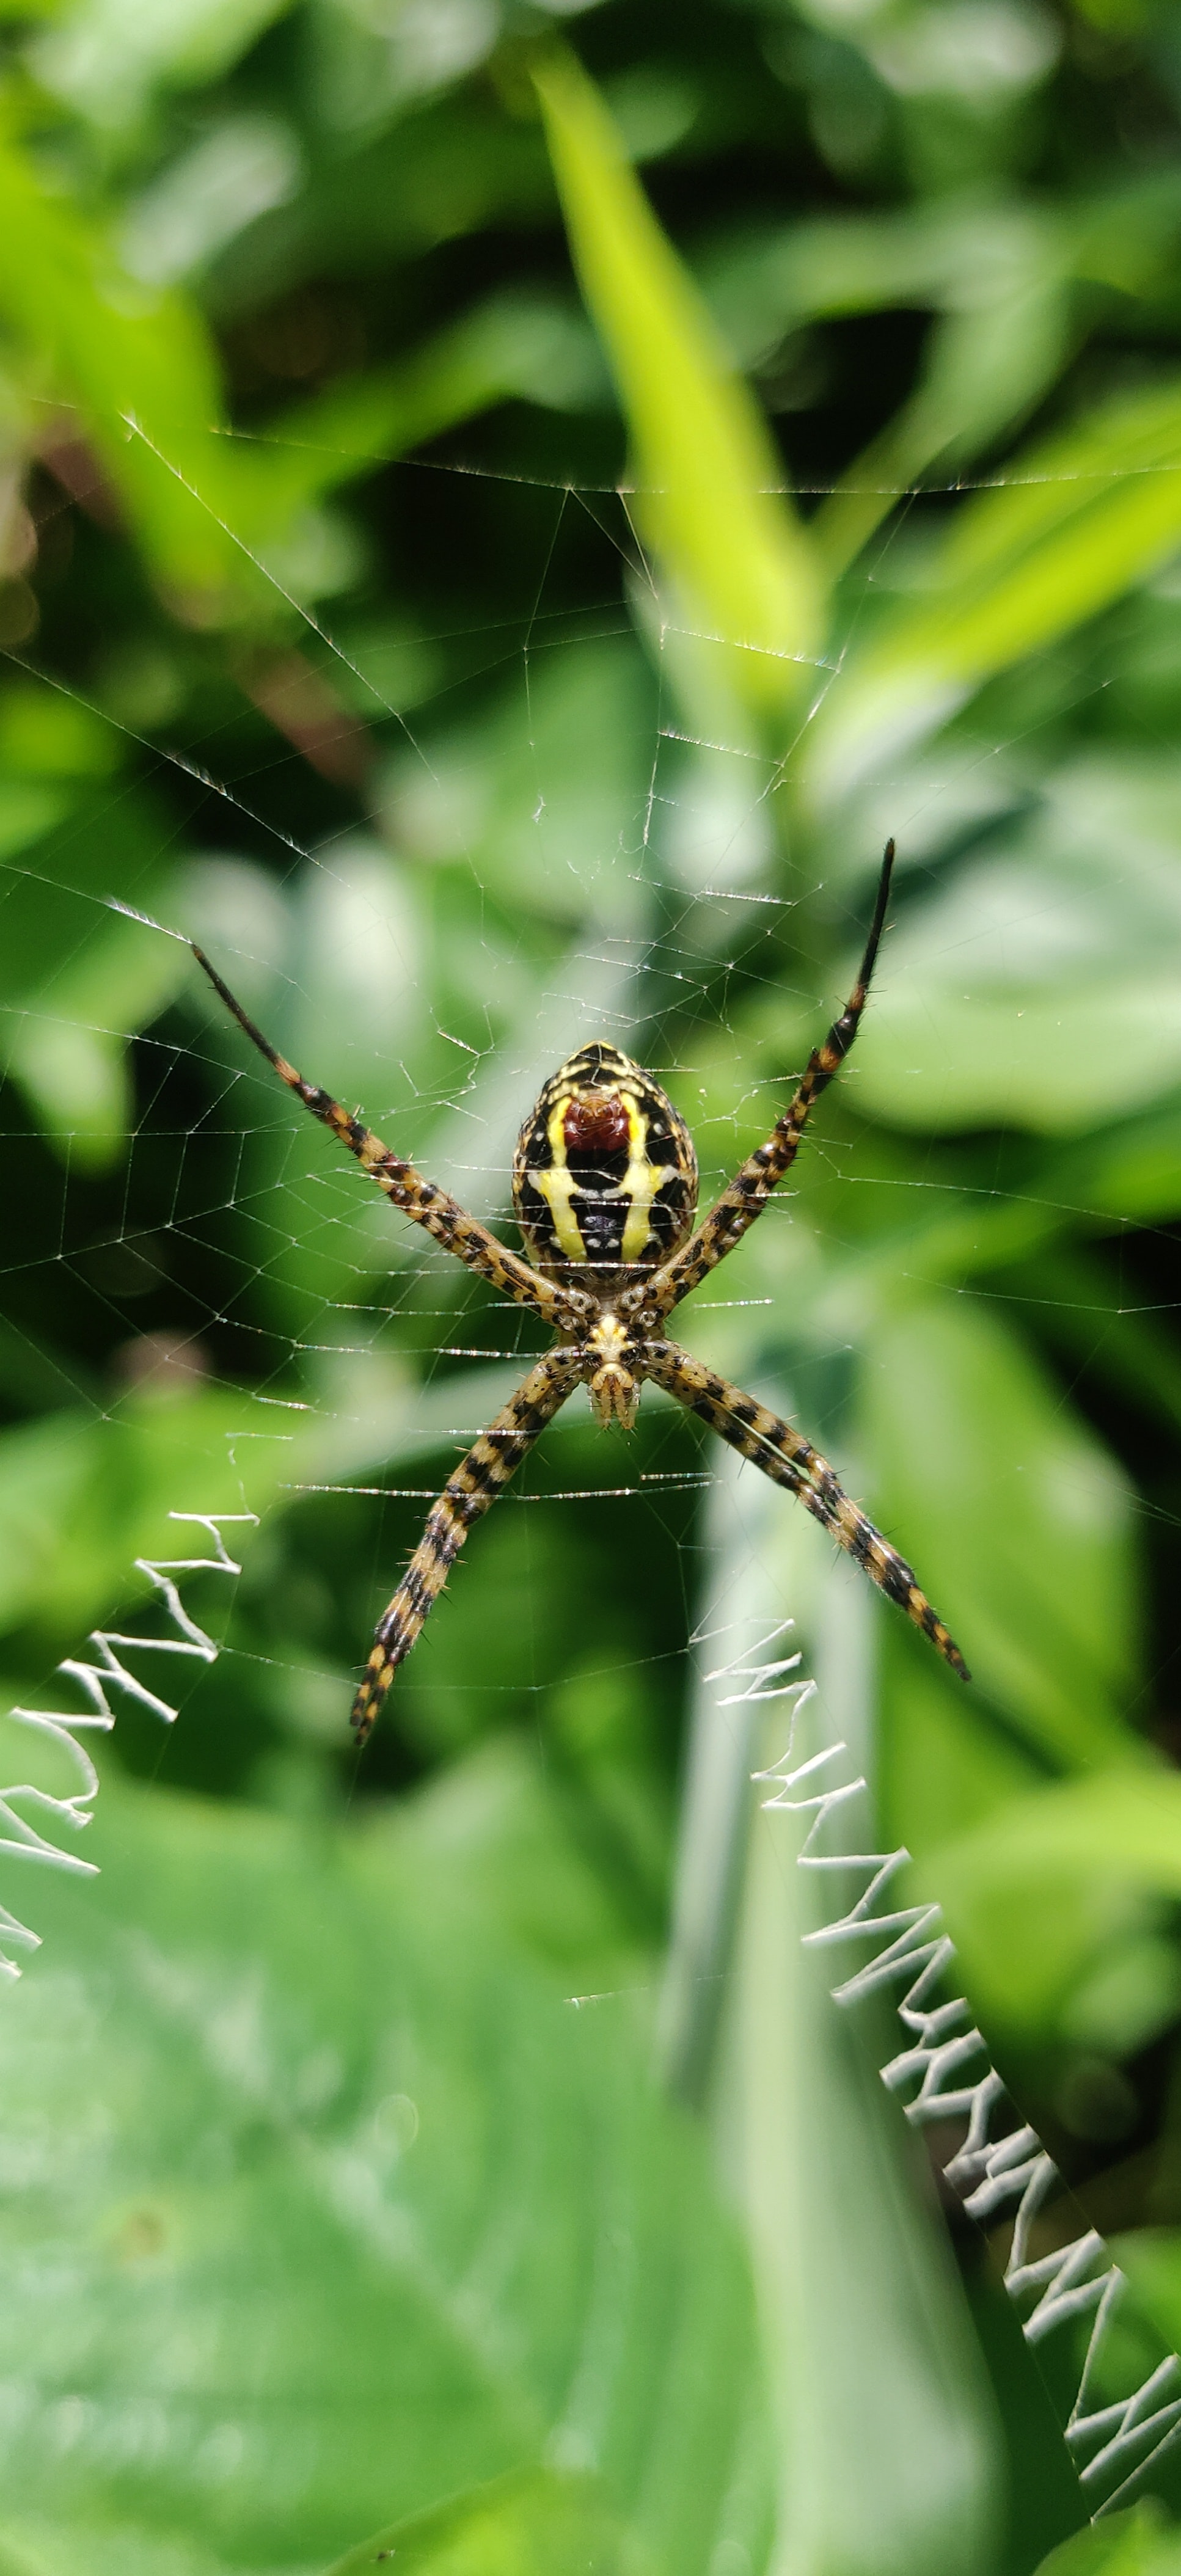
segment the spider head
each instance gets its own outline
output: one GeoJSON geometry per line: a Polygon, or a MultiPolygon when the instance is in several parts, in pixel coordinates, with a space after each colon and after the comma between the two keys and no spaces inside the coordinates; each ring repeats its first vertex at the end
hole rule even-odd
{"type": "Polygon", "coordinates": [[[646,1072],[609,1044],[594,1042],[579,1049],[548,1082],[522,1127],[513,1166],[513,1201],[529,1257],[545,1273],[566,1278],[595,1273],[605,1291],[632,1283],[666,1259],[690,1233],[697,1204],[697,1163],[689,1133],[664,1091],[646,1072]]]}

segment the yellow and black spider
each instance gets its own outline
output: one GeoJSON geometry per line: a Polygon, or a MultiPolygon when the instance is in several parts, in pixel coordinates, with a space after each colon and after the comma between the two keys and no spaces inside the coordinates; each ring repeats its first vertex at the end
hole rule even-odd
{"type": "Polygon", "coordinates": [[[767,1141],[750,1156],[695,1231],[698,1169],[690,1135],[665,1093],[650,1076],[609,1044],[585,1044],[551,1079],[524,1123],[513,1162],[513,1201],[529,1259],[518,1257],[323,1090],[305,1080],[263,1037],[198,946],[193,953],[241,1027],[314,1116],[330,1127],[387,1195],[460,1260],[555,1329],[560,1339],[527,1373],[516,1393],[454,1471],[430,1513],[422,1538],[380,1623],[351,1715],[360,1742],[369,1734],[396,1671],[414,1645],[472,1523],[489,1508],[578,1382],[586,1382],[597,1419],[633,1425],[642,1381],[652,1379],[799,1500],[967,1680],[964,1659],[903,1560],[843,1491],[829,1465],[799,1432],[663,1336],[668,1314],[743,1237],[794,1160],[811,1107],[836,1073],[856,1036],[883,928],[894,855],[893,841],[885,852],[874,915],[858,978],[844,1011],[812,1055],[794,1097],[767,1141]]]}

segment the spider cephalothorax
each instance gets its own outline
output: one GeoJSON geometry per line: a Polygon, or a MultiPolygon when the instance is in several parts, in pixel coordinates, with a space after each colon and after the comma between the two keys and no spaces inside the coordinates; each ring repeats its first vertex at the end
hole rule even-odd
{"type": "Polygon", "coordinates": [[[348,1148],[387,1195],[457,1258],[555,1329],[559,1340],[530,1369],[514,1397],[455,1469],[429,1516],[424,1535],[380,1623],[352,1713],[360,1741],[371,1728],[396,1669],[413,1646],[472,1523],[488,1508],[576,1385],[586,1383],[598,1419],[632,1425],[643,1381],[657,1383],[799,1500],[966,1679],[964,1660],[905,1562],[844,1493],[832,1469],[800,1432],[696,1360],[663,1333],[668,1314],[740,1240],[794,1160],[810,1110],[841,1064],[856,1036],[884,923],[894,850],[887,846],[873,921],[858,979],[844,1011],[815,1051],[789,1106],[694,1231],[698,1171],[692,1142],[678,1114],[654,1078],[605,1041],[584,1045],[550,1079],[522,1128],[513,1167],[513,1200],[529,1259],[522,1260],[320,1088],[307,1082],[263,1037],[198,947],[194,953],[227,1006],[279,1075],[348,1148]]]}

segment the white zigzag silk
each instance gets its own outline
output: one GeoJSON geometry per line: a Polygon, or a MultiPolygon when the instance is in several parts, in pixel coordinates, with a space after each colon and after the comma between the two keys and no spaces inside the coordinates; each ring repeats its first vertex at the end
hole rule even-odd
{"type": "MultiPolygon", "coordinates": [[[[91,1821],[100,1778],[80,1735],[113,1730],[117,1718],[109,1694],[120,1693],[171,1726],[178,1713],[172,1702],[126,1667],[119,1651],[195,1658],[208,1665],[216,1661],[220,1649],[184,1608],[175,1578],[195,1572],[222,1573],[235,1578],[242,1568],[229,1554],[222,1536],[223,1525],[255,1524],[254,1514],[208,1514],[172,1511],[169,1520],[206,1529],[215,1554],[164,1560],[136,1559],[135,1571],[149,1578],[173,1633],[158,1635],[95,1630],[87,1641],[97,1659],[63,1658],[55,1670],[89,1704],[81,1712],[14,1707],[6,1713],[11,1721],[49,1738],[65,1751],[79,1785],[70,1795],[54,1796],[28,1782],[0,1788],[0,1852],[91,1875],[98,1867],[51,1839],[63,1827],[76,1834],[91,1821]]],[[[40,1936],[0,1905],[0,1943],[29,1950],[40,1947],[40,1936]]],[[[22,1970],[0,1945],[0,1975],[17,1978],[22,1970]]]]}
{"type": "Polygon", "coordinates": [[[1035,2349],[1088,2314],[1093,2321],[1062,2428],[1092,2519],[1128,2501],[1181,2428],[1181,2360],[1167,2352],[1132,2393],[1112,2403],[1095,2402],[1103,2344],[1128,2284],[1102,2238],[1078,2210],[1078,2230],[1065,2245],[1031,2258],[1030,2239],[1040,2210],[1063,2191],[1058,2170],[1033,2128],[1020,2120],[964,1999],[947,1993],[955,1951],[937,1903],[892,1904],[892,1884],[911,1858],[908,1850],[859,1854],[821,1848],[829,1819],[868,1791],[863,1774],[832,1781],[831,1766],[849,1757],[843,1740],[834,1742],[793,1767],[792,1749],[801,1712],[815,1694],[815,1682],[786,1679],[799,1668],[800,1656],[757,1658],[783,1639],[790,1620],[768,1632],[757,1647],[706,1676],[707,1682],[734,1686],[717,1694],[716,1707],[780,1698],[793,1700],[787,1751],[756,1780],[777,1783],[763,1807],[810,1819],[797,1864],[814,1872],[866,1872],[864,1890],[846,1912],[802,1936],[808,1947],[872,1950],[861,1966],[831,1989],[836,2003],[848,2006],[875,1992],[906,1986],[895,2007],[910,2042],[879,2071],[913,2123],[966,2122],[964,2138],[941,2171],[969,2216],[984,2225],[1011,2213],[1014,2227],[1004,2278],[1028,2344],[1035,2349]]]}

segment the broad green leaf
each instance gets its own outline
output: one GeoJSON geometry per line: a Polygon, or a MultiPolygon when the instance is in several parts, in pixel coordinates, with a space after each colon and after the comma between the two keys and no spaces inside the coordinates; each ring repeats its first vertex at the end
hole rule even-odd
{"type": "Polygon", "coordinates": [[[1001,997],[975,987],[969,956],[927,982],[920,977],[878,1014],[862,1061],[864,1106],[895,1124],[937,1134],[986,1127],[1030,1127],[1044,1134],[1076,1134],[1094,1124],[1104,1103],[1112,1100],[1112,1067],[1118,1067],[1119,1108],[1135,1109],[1176,1086],[1181,1076],[1181,976],[1166,963],[1156,974],[1038,992],[1025,987],[1001,997]]]}
{"type": "Polygon", "coordinates": [[[1175,1958],[1155,1934],[1154,1913],[1181,1895],[1181,1782],[1173,1772],[1146,1769],[1097,1772],[1088,1779],[1053,1785],[997,1806],[984,1824],[925,1858],[920,1877],[925,1890],[939,1893],[975,1998],[1011,2028],[1037,2034],[1054,2025],[1125,2052],[1146,2040],[1175,2014],[1181,1982],[1175,1958]]]}
{"type": "MultiPolygon", "coordinates": [[[[0,955],[0,1003],[16,1006],[39,1000],[50,1004],[59,984],[71,976],[84,976],[89,948],[112,938],[121,960],[118,982],[129,985],[138,976],[150,980],[162,971],[158,961],[136,967],[133,942],[124,947],[122,935],[133,927],[110,909],[110,898],[144,909],[165,894],[161,852],[169,826],[155,803],[124,784],[111,790],[84,792],[55,779],[23,779],[9,771],[20,794],[30,789],[47,800],[39,815],[35,804],[28,818],[39,826],[24,845],[35,855],[0,866],[5,935],[0,955]],[[66,815],[61,814],[61,800],[69,796],[66,815]]],[[[138,944],[146,953],[174,944],[137,925],[138,944]]]]}
{"type": "Polygon", "coordinates": [[[1166,2528],[1158,2511],[1150,2505],[1141,2505],[1133,2510],[1112,2515],[1071,2538],[1041,2562],[1035,2576],[1181,2576],[1181,2535],[1166,2528]]]}
{"type": "Polygon", "coordinates": [[[880,1622],[881,1702],[878,1796],[885,1840],[892,1848],[904,1844],[918,1859],[971,1829],[1041,1782],[1040,1766],[1028,1750],[999,1729],[974,1690],[965,1691],[900,1619],[880,1622]]]}
{"type": "Polygon", "coordinates": [[[905,308],[947,312],[991,309],[1018,296],[1028,282],[1061,266],[1063,237],[1060,210],[1008,197],[985,207],[977,198],[941,196],[934,204],[923,199],[902,208],[865,215],[845,211],[760,230],[747,226],[708,250],[701,269],[705,291],[746,364],[764,358],[786,331],[807,321],[905,308]]]}
{"type": "MultiPolygon", "coordinates": [[[[119,2521],[91,2525],[85,2534],[86,2576],[256,2576],[256,2570],[232,2564],[218,2551],[205,2548],[197,2539],[162,2537],[119,2521]]],[[[53,2521],[49,2509],[0,2526],[0,2576],[79,2576],[78,2533],[53,2521]]],[[[321,2570],[307,2566],[267,2571],[267,2576],[321,2576],[321,2570]]]]}
{"type": "Polygon", "coordinates": [[[1175,172],[1159,170],[1142,181],[1072,203],[1007,193],[988,199],[966,190],[860,214],[843,211],[761,229],[746,223],[707,253],[701,269],[707,294],[746,364],[765,358],[786,331],[812,319],[906,309],[989,317],[1009,307],[1017,330],[1025,297],[1050,278],[1079,276],[1129,292],[1148,291],[1169,274],[1181,220],[1181,197],[1175,172]]]}
{"type": "MultiPolygon", "coordinates": [[[[633,1988],[650,1974],[651,1951],[637,1947],[634,1911],[622,1905],[592,1828],[582,1778],[560,1777],[552,1755],[556,1730],[550,1722],[543,1747],[531,1750],[517,1734],[501,1733],[445,1768],[416,1796],[412,1832],[400,1848],[399,1870],[407,1898],[430,1916],[440,1883],[449,1886],[456,1909],[466,1909],[475,1939],[483,1922],[494,1921],[504,1939],[543,1967],[564,1992],[633,1988]]],[[[346,1692],[341,1690],[342,1725],[346,1692]]]]}
{"type": "Polygon", "coordinates": [[[143,792],[122,783],[104,792],[81,781],[110,767],[119,742],[112,729],[49,690],[22,689],[0,695],[0,832],[7,806],[14,824],[23,811],[28,854],[0,863],[5,938],[0,963],[0,1016],[7,1069],[19,1084],[37,1121],[66,1157],[93,1171],[120,1159],[127,1150],[132,1104],[128,1041],[163,1009],[184,981],[187,965],[184,946],[120,915],[112,901],[167,908],[170,873],[162,856],[173,837],[166,817],[143,792]]]}
{"type": "Polygon", "coordinates": [[[622,2530],[598,2481],[585,2477],[534,2470],[378,2532],[340,2560],[329,2576],[360,2576],[384,2557],[395,2561],[401,2576],[643,2576],[639,2555],[622,2530]]]}
{"type": "Polygon", "coordinates": [[[857,1438],[868,1458],[873,1515],[902,1550],[958,1641],[976,1681],[1043,1757],[1070,1770],[1135,1757],[1136,1743],[1119,1714],[1134,1677],[1136,1603],[1126,1485],[1114,1461],[1063,1404],[1060,1394],[1016,1337],[980,1305],[948,1297],[901,1307],[878,1318],[861,1364],[857,1438]]]}
{"type": "Polygon", "coordinates": [[[679,607],[679,622],[722,648],[720,656],[731,694],[761,715],[780,717],[798,697],[805,670],[821,644],[824,593],[810,544],[778,490],[783,472],[752,401],[738,377],[703,304],[652,214],[601,99],[572,56],[554,52],[537,63],[534,74],[576,267],[617,383],[634,448],[637,516],[679,607]]]}
{"type": "Polygon", "coordinates": [[[1173,1102],[1135,1121],[1107,1127],[1059,1155],[1038,1174],[1038,1192],[1100,1220],[1130,1218],[1151,1223],[1172,1217],[1181,1207],[1181,1110],[1173,1102]]]}
{"type": "Polygon", "coordinates": [[[134,1103],[127,1043],[131,1034],[153,1020],[183,985],[189,962],[182,944],[145,933],[142,927],[112,913],[100,921],[96,935],[56,973],[44,994],[13,1011],[8,1034],[8,1065],[40,1124],[65,1156],[81,1169],[100,1170],[125,1156],[134,1103]]]}
{"type": "MultiPolygon", "coordinates": [[[[0,1632],[10,1636],[27,1626],[57,1653],[71,1634],[111,1612],[125,1596],[136,1557],[177,1553],[170,1511],[264,1513],[280,1496],[298,1492],[301,1474],[313,1483],[399,1456],[422,1457],[450,1443],[458,1399],[453,1381],[418,1392],[408,1371],[383,1375],[380,1368],[326,1381],[322,1411],[267,1406],[246,1389],[234,1394],[165,1372],[103,1409],[67,1406],[0,1431],[0,1632]]],[[[479,1420],[490,1419],[516,1382],[520,1369],[473,1372],[462,1398],[479,1420]]]]}
{"type": "Polygon", "coordinates": [[[811,753],[811,791],[823,801],[843,792],[887,751],[934,728],[988,678],[1048,646],[1105,607],[1167,560],[1181,537],[1181,393],[1171,384],[1111,405],[1059,438],[1028,451],[1010,466],[1004,487],[978,496],[958,513],[916,605],[901,605],[849,665],[816,730],[811,753]]]}
{"type": "Polygon", "coordinates": [[[0,1628],[7,1636],[27,1628],[50,1647],[46,1662],[75,1634],[125,1600],[136,1556],[182,1554],[170,1511],[237,1512],[250,1509],[235,1456],[235,1438],[256,1447],[252,1432],[264,1434],[248,1464],[264,1500],[285,1472],[291,1449],[263,1422],[249,1395],[228,1396],[184,1386],[175,1394],[146,1391],[106,1413],[68,1407],[0,1432],[0,1529],[3,1533],[0,1628]]]}
{"type": "Polygon", "coordinates": [[[446,1876],[408,1903],[398,1862],[412,1823],[353,1837],[287,1827],[267,1815],[122,1789],[107,1779],[90,1839],[99,1879],[42,1878],[38,1923],[45,1945],[0,2022],[9,2185],[0,2219],[0,2269],[19,2375],[0,2432],[0,2468],[9,2528],[51,2519],[89,2565],[89,2533],[114,2525],[261,2567],[326,2563],[364,2534],[510,2470],[550,2464],[595,2471],[661,2576],[703,2576],[724,2542],[761,2567],[767,2473],[749,2283],[690,2126],[663,2106],[647,2077],[647,2035],[624,2000],[579,2013],[451,1895],[446,1876]]]}
{"type": "Polygon", "coordinates": [[[1181,802],[1172,764],[1084,755],[1047,779],[1039,812],[1009,835],[1004,851],[967,863],[903,917],[889,944],[888,968],[858,1048],[857,1103],[897,1123],[942,1133],[960,1127],[1028,1127],[1043,1133],[1069,1133],[1131,1112],[1181,1080],[1181,913],[1176,854],[1181,802]]]}

